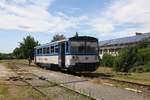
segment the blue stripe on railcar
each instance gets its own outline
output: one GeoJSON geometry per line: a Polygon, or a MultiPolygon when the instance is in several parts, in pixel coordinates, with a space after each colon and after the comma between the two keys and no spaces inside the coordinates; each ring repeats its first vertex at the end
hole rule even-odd
{"type": "MultiPolygon", "coordinates": [[[[69,55],[77,55],[82,56],[89,55],[87,56],[92,55],[90,56],[94,55],[98,55],[96,54],[72,54],[69,53],[65,54],[66,56],[69,55]]],[[[58,56],[60,54],[50,54],[44,55],[40,54],[42,55],[35,55],[38,56],[58,56]]]]}

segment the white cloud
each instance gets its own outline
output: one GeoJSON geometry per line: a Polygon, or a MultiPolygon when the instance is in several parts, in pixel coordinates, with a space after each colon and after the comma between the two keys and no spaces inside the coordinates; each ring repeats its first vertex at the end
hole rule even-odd
{"type": "Polygon", "coordinates": [[[114,28],[113,23],[109,22],[108,21],[108,20],[101,18],[99,19],[97,19],[90,23],[92,25],[93,29],[99,32],[110,32],[114,30],[114,28]]]}
{"type": "Polygon", "coordinates": [[[150,19],[149,21],[150,15],[150,8],[149,3],[150,5],[150,0],[117,0],[102,12],[100,14],[97,18],[93,20],[91,26],[93,26],[95,31],[100,32],[108,33],[108,32],[112,34],[112,33],[116,33],[120,32],[120,34],[125,34],[125,32],[129,32],[128,34],[126,33],[126,35],[130,35],[131,31],[133,33],[138,31],[141,32],[146,32],[150,31],[150,19]],[[133,24],[142,26],[140,27],[136,27],[136,26],[133,28],[128,28],[130,27],[125,28],[120,31],[118,29],[120,28],[118,27],[125,24],[133,24]],[[121,33],[122,32],[124,33],[121,33]]]}
{"type": "Polygon", "coordinates": [[[56,12],[55,15],[48,11],[50,8],[54,0],[1,0],[0,5],[0,29],[14,29],[26,31],[31,32],[64,32],[73,29],[80,29],[76,31],[80,31],[83,32],[87,30],[91,32],[99,32],[106,35],[110,34],[114,34],[121,35],[119,34],[126,35],[130,35],[131,33],[138,32],[148,32],[150,27],[150,19],[149,21],[150,15],[150,8],[149,3],[150,5],[150,0],[114,0],[114,2],[103,9],[103,11],[100,11],[100,14],[97,14],[96,18],[93,16],[89,18],[88,16],[81,16],[77,17],[69,16],[62,12],[56,12]],[[128,23],[137,25],[139,27],[126,27],[120,30],[120,26],[128,24],[130,24],[128,23]]]}
{"type": "Polygon", "coordinates": [[[61,32],[73,27],[76,27],[82,20],[86,20],[87,18],[86,16],[72,17],[66,15],[62,13],[59,15],[53,15],[48,11],[48,7],[53,3],[53,0],[10,0],[12,1],[6,0],[2,0],[0,3],[0,23],[0,29],[15,29],[32,32],[61,32]]]}

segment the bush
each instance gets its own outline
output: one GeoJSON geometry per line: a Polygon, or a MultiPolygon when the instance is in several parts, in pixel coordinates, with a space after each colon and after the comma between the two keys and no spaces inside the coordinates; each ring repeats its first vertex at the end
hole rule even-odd
{"type": "Polygon", "coordinates": [[[144,40],[138,43],[137,45],[138,49],[149,48],[150,46],[150,40],[146,39],[147,40],[144,40]]]}
{"type": "Polygon", "coordinates": [[[117,56],[114,62],[114,70],[117,71],[124,72],[128,72],[133,66],[136,62],[138,57],[137,54],[138,50],[137,50],[136,46],[132,46],[127,48],[121,50],[121,51],[118,56],[118,58],[117,56]]]}
{"type": "Polygon", "coordinates": [[[134,72],[141,73],[146,71],[147,70],[143,67],[145,66],[139,65],[141,66],[137,66],[130,69],[130,72],[134,72]]]}
{"type": "Polygon", "coordinates": [[[150,62],[150,48],[142,48],[144,49],[139,49],[138,52],[138,62],[137,60],[138,64],[143,65],[144,65],[150,62]]]}
{"type": "Polygon", "coordinates": [[[118,72],[118,71],[125,72],[131,71],[136,72],[145,72],[150,71],[150,47],[149,49],[150,45],[150,40],[146,40],[139,42],[137,45],[128,47],[121,50],[122,51],[118,53],[120,54],[115,58],[114,62],[114,66],[113,69],[118,72]]]}
{"type": "Polygon", "coordinates": [[[114,59],[114,57],[112,55],[108,54],[105,53],[102,58],[102,62],[101,60],[102,66],[110,67],[113,67],[114,59]]]}
{"type": "Polygon", "coordinates": [[[146,72],[150,72],[150,60],[148,63],[144,65],[144,67],[146,70],[146,72]]]}
{"type": "Polygon", "coordinates": [[[120,61],[120,57],[118,56],[116,56],[115,60],[114,58],[113,70],[117,72],[119,72],[121,69],[120,61]]]}

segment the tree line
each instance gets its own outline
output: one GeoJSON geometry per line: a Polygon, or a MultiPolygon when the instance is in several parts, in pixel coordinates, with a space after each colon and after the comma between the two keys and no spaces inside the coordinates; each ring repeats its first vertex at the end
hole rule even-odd
{"type": "MultiPolygon", "coordinates": [[[[35,38],[30,35],[29,35],[24,38],[23,39],[20,43],[19,41],[18,47],[15,48],[12,53],[7,54],[3,53],[0,53],[0,60],[7,59],[33,59],[34,55],[34,47],[38,46],[39,45],[40,45],[38,41],[34,39],[35,38]]],[[[55,34],[57,35],[54,35],[51,41],[52,42],[64,39],[66,38],[65,36],[60,34],[55,34]]]]}
{"type": "Polygon", "coordinates": [[[7,53],[0,53],[0,60],[7,59],[12,59],[12,54],[11,53],[5,54],[7,53]]]}

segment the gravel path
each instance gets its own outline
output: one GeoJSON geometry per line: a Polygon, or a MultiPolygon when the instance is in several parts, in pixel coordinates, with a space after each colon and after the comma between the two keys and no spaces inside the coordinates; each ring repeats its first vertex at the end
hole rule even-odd
{"type": "Polygon", "coordinates": [[[92,83],[83,78],[76,76],[66,74],[59,72],[52,71],[48,70],[40,69],[42,68],[31,67],[24,65],[16,65],[19,66],[30,72],[35,74],[39,76],[43,76],[47,78],[49,80],[54,82],[61,83],[66,86],[67,85],[69,87],[73,87],[76,91],[81,92],[83,92],[92,96],[99,100],[150,100],[150,97],[148,96],[144,96],[141,94],[140,94],[123,89],[101,84],[99,85],[92,83]]]}

